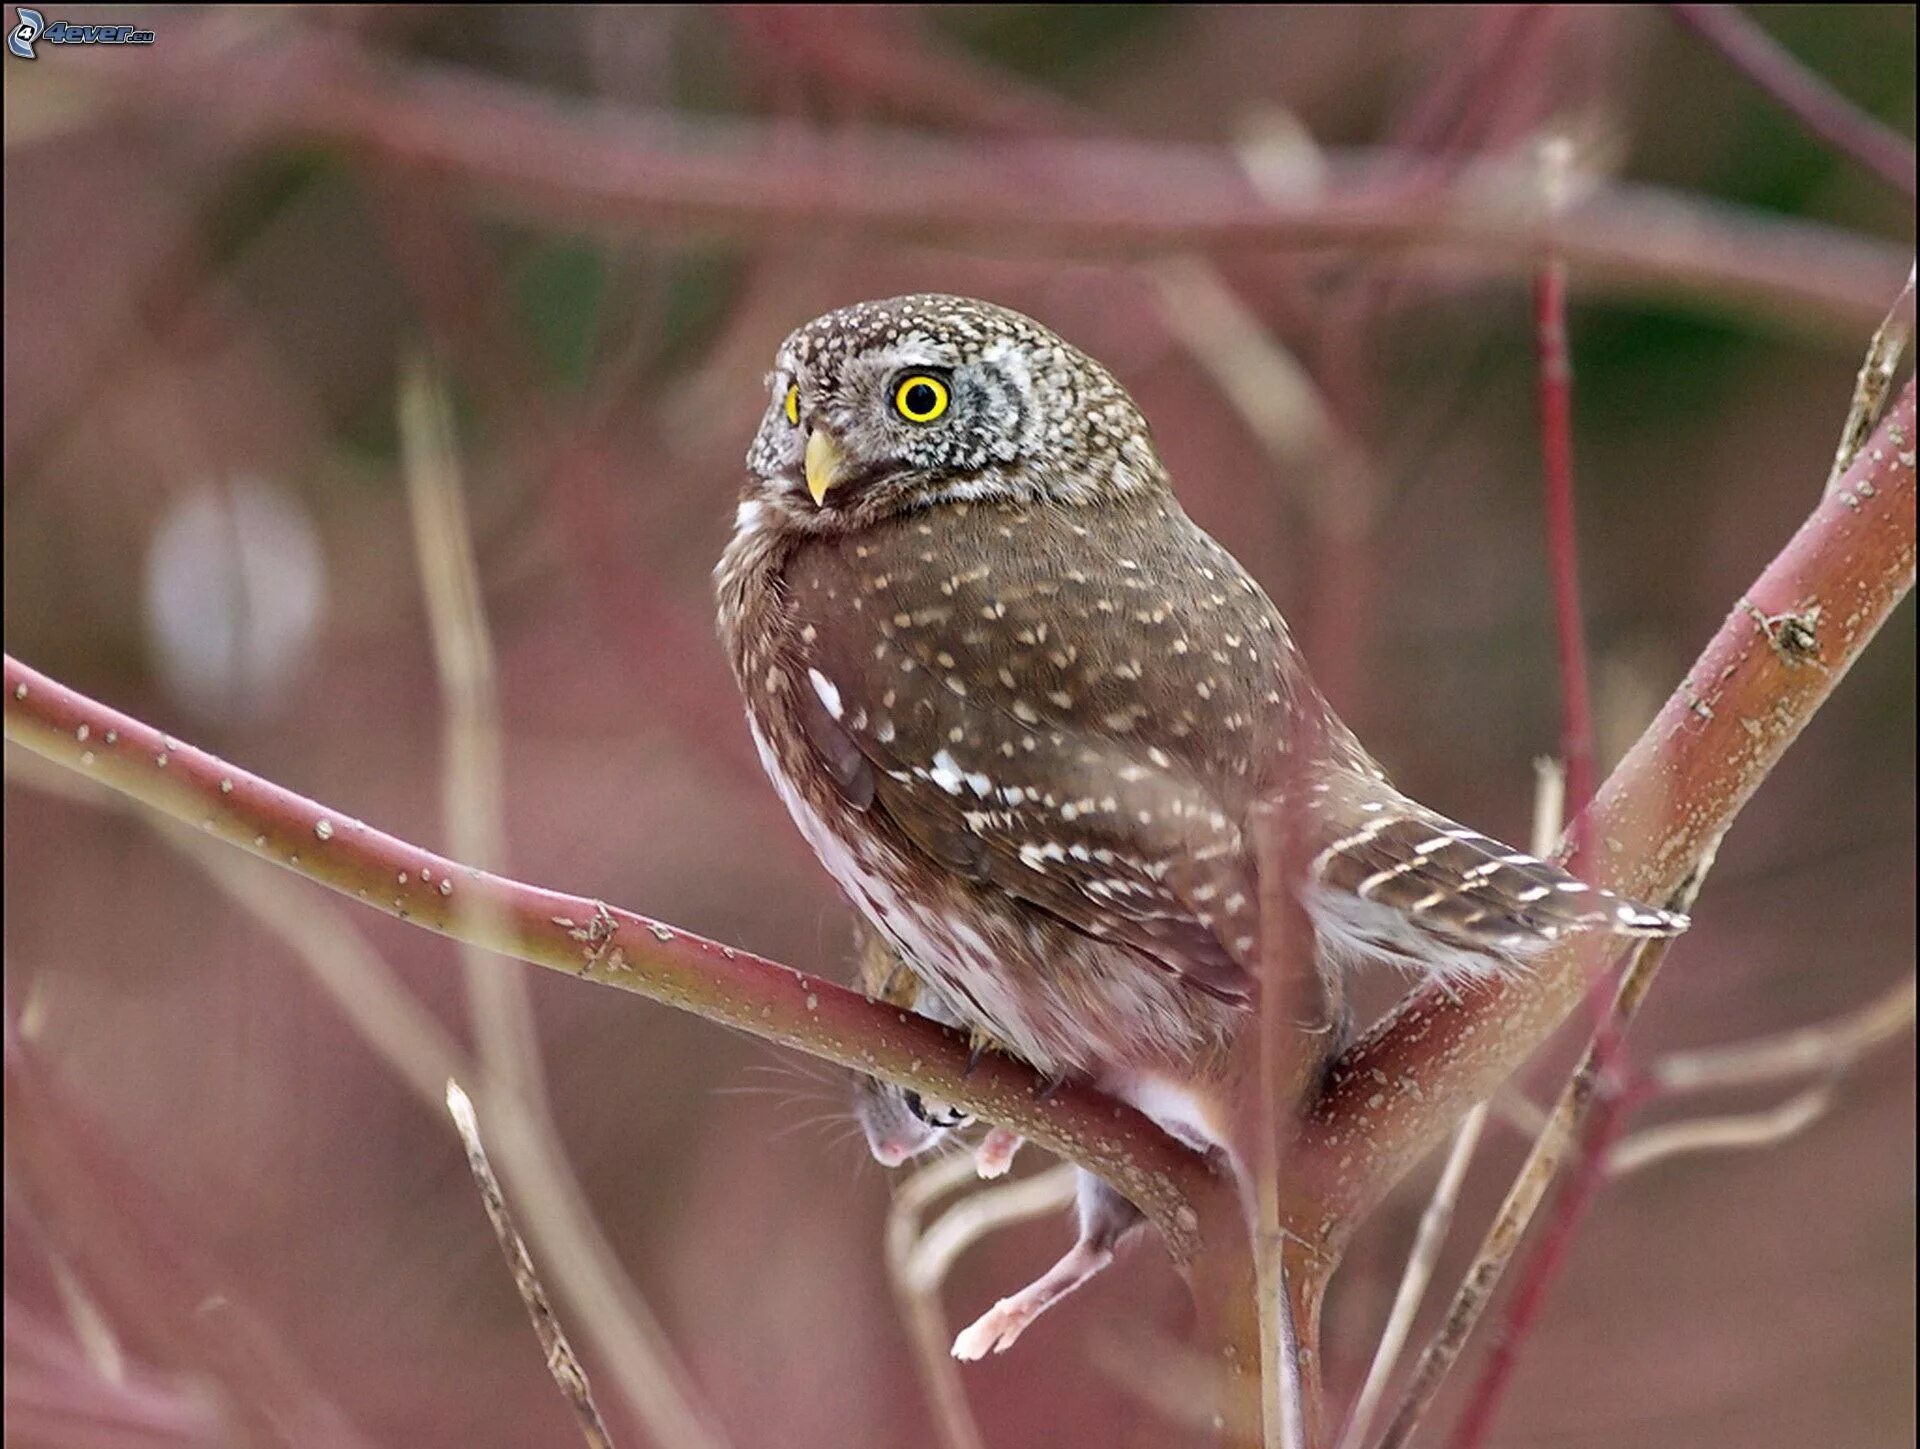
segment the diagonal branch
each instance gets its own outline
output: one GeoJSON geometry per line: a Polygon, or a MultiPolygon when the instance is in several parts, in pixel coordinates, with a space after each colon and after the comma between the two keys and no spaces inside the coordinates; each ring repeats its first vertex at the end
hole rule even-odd
{"type": "Polygon", "coordinates": [[[1802,123],[1814,135],[1867,169],[1912,201],[1916,188],[1914,147],[1900,135],[1866,113],[1807,68],[1754,21],[1730,4],[1677,3],[1667,6],[1679,22],[1718,52],[1728,63],[1802,123]]]}
{"type": "Polygon", "coordinates": [[[264,780],[55,682],[7,655],[4,670],[5,737],[220,839],[403,920],[465,942],[579,978],[639,993],[758,1036],[956,1103],[1102,1175],[1158,1226],[1177,1262],[1192,1257],[1206,1222],[1233,1208],[1221,1178],[1137,1112],[1093,1090],[1068,1083],[1053,1090],[1020,1062],[995,1054],[973,1065],[965,1038],[916,1015],[876,1003],[833,983],[607,905],[497,876],[439,856],[264,780]]]}
{"type": "MultiPolygon", "coordinates": [[[[1913,583],[1915,570],[1914,385],[1910,380],[1847,472],[1733,610],[1654,722],[1613,774],[1584,818],[1588,849],[1575,864],[1588,880],[1642,900],[1670,898],[1822,704],[1913,583]]],[[[1595,963],[1591,944],[1576,940],[1541,959],[1530,973],[1459,998],[1432,987],[1416,992],[1342,1056],[1312,1116],[1290,1185],[1293,1229],[1337,1249],[1392,1185],[1476,1103],[1487,1098],[1560,1024],[1587,993],[1595,963]]]]}

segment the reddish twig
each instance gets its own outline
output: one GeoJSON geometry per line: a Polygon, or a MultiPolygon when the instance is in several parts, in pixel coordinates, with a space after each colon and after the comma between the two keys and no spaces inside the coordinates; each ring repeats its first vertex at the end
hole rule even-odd
{"type": "Polygon", "coordinates": [[[1903,137],[1857,107],[1799,61],[1752,20],[1730,4],[1673,3],[1667,7],[1683,26],[1704,40],[1731,65],[1823,141],[1880,177],[1910,200],[1916,196],[1915,151],[1903,137]]]}
{"type": "Polygon", "coordinates": [[[605,904],[507,879],[434,854],[260,778],[80,694],[6,656],[4,672],[5,738],[227,842],[380,910],[443,935],[593,982],[633,991],[778,1043],[939,1096],[1091,1168],[1117,1186],[1160,1228],[1177,1261],[1193,1255],[1221,1182],[1198,1156],[1179,1146],[1135,1111],[1095,1091],[1069,1083],[1053,1089],[1014,1059],[994,1054],[974,1065],[965,1039],[918,1016],[873,1002],[836,984],[605,904]]]}
{"type": "MultiPolygon", "coordinates": [[[[1909,381],[1832,496],[1825,497],[1733,610],[1651,726],[1613,772],[1589,809],[1589,849],[1578,868],[1591,880],[1639,899],[1669,899],[1755,791],[1909,589],[1914,579],[1914,385],[1909,381]]],[[[1595,963],[1576,940],[1542,958],[1528,974],[1458,997],[1433,987],[1415,992],[1338,1060],[1291,1161],[1287,1185],[1289,1226],[1336,1250],[1375,1202],[1477,1102],[1486,1099],[1560,1024],[1587,994],[1595,963]],[[1381,1081],[1410,1086],[1383,1092],[1381,1081]]]]}

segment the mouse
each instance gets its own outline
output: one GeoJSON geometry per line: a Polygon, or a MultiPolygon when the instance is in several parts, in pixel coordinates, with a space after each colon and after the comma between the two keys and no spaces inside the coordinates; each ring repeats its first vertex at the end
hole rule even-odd
{"type": "MultiPolygon", "coordinates": [[[[883,1166],[894,1167],[948,1144],[953,1133],[974,1125],[974,1116],[956,1106],[866,1074],[855,1073],[852,1086],[852,1115],[864,1133],[872,1157],[883,1166]]],[[[856,928],[858,981],[868,998],[894,1005],[957,1029],[963,1027],[959,1016],[908,965],[884,938],[861,922],[856,928]]],[[[975,1169],[982,1178],[1000,1177],[1008,1171],[1022,1143],[1020,1136],[1004,1128],[991,1127],[974,1150],[975,1169]]],[[[991,1042],[976,1044],[990,1049],[991,1042]]]]}
{"type": "MultiPolygon", "coordinates": [[[[1000,1301],[956,1337],[951,1352],[958,1359],[973,1360],[1008,1349],[1037,1317],[1108,1267],[1122,1241],[1144,1224],[1144,1217],[1132,1203],[1093,1173],[1079,1169],[1076,1186],[1077,1233],[1073,1245],[1051,1268],[1017,1293],[1000,1301]]],[[[865,1134],[872,1156],[884,1166],[894,1167],[946,1144],[954,1133],[971,1126],[975,1119],[962,1108],[859,1072],[852,1086],[853,1115],[865,1134]]],[[[887,941],[861,923],[858,927],[857,963],[860,985],[869,996],[960,1029],[960,1017],[908,966],[887,941]]],[[[976,1171],[983,1178],[999,1177],[1009,1169],[1024,1139],[1007,1129],[993,1126],[974,1149],[976,1171]]]]}

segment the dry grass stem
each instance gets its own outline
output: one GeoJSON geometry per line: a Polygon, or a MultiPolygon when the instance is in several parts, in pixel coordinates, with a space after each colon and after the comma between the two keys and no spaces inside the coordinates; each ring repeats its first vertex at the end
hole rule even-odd
{"type": "Polygon", "coordinates": [[[922,1230],[906,1264],[907,1280],[917,1292],[935,1293],[961,1254],[979,1240],[1004,1228],[1073,1205],[1077,1170],[1072,1164],[1060,1164],[1035,1175],[1010,1182],[988,1185],[968,1194],[922,1230]]]}
{"type": "Polygon", "coordinates": [[[963,1153],[940,1156],[917,1169],[896,1186],[885,1229],[885,1254],[890,1284],[913,1350],[913,1358],[943,1449],[984,1449],[984,1442],[968,1402],[959,1366],[950,1353],[951,1331],[941,1306],[938,1281],[923,1285],[914,1269],[915,1252],[920,1240],[922,1215],[940,1199],[978,1181],[971,1156],[963,1153]]]}
{"type": "Polygon", "coordinates": [[[1817,1072],[1842,1072],[1858,1057],[1912,1028],[1916,1010],[1916,978],[1911,972],[1881,996],[1856,1011],[1831,1020],[1748,1042],[1672,1053],[1654,1063],[1649,1073],[1664,1092],[1688,1092],[1775,1082],[1817,1072]]]}
{"type": "MultiPolygon", "coordinates": [[[[1667,938],[1639,943],[1621,974],[1609,1014],[1592,1032],[1587,1046],[1495,1216],[1439,1328],[1427,1344],[1381,1441],[1381,1449],[1403,1449],[1419,1425],[1448,1373],[1456,1363],[1561,1167],[1580,1141],[1583,1126],[1600,1091],[1609,1089],[1601,1076],[1610,1044],[1627,1030],[1648,993],[1671,943],[1667,938]]],[[[1689,910],[1713,863],[1711,849],[1672,903],[1674,910],[1689,910]]]]}
{"type": "Polygon", "coordinates": [[[1697,1118],[1646,1129],[1617,1141],[1607,1151],[1604,1168],[1610,1177],[1621,1177],[1671,1157],[1693,1153],[1755,1148],[1777,1144],[1805,1129],[1827,1112],[1836,1097],[1836,1082],[1823,1079],[1772,1109],[1745,1114],[1697,1118]]]}
{"type": "MultiPolygon", "coordinates": [[[[467,917],[459,938],[489,1111],[497,1114],[499,1098],[510,1098],[517,1150],[503,1157],[547,1263],[616,1372],[616,1382],[657,1436],[674,1445],[718,1442],[713,1416],[697,1403],[689,1377],[652,1312],[641,1299],[559,1150],[560,1134],[549,1107],[527,982],[515,963],[477,944],[500,933],[501,920],[490,895],[462,892],[455,911],[467,917]]],[[[501,805],[504,794],[504,751],[495,664],[462,486],[452,408],[445,382],[417,355],[403,368],[398,407],[399,434],[416,549],[443,703],[442,801],[452,854],[464,861],[497,871],[507,866],[501,805]]]]}

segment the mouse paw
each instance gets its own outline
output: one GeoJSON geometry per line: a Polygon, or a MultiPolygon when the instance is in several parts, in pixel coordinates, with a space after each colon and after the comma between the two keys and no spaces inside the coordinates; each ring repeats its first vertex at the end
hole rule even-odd
{"type": "Polygon", "coordinates": [[[977,1361],[990,1353],[1005,1352],[1040,1312],[1040,1307],[1017,1298],[1002,1300],[957,1336],[951,1348],[952,1357],[964,1361],[977,1361]]]}
{"type": "Polygon", "coordinates": [[[974,1157],[977,1175],[983,1179],[999,1178],[1009,1170],[1023,1141],[1022,1137],[1004,1128],[994,1126],[975,1148],[974,1157]]]}

